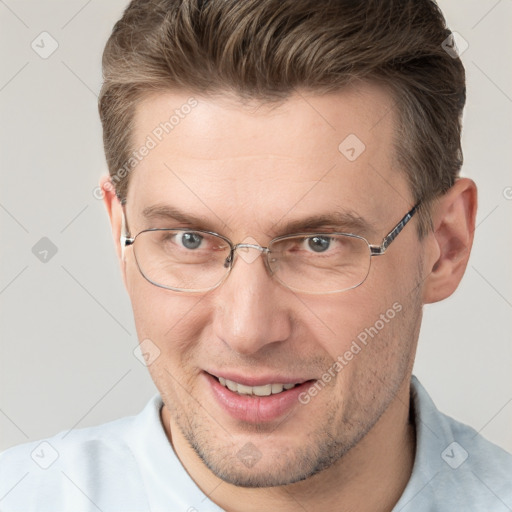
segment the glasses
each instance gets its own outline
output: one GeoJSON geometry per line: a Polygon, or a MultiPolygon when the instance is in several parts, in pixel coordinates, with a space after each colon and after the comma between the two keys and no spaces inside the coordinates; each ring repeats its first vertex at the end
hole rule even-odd
{"type": "Polygon", "coordinates": [[[265,247],[250,243],[233,244],[228,238],[216,233],[202,230],[155,228],[141,231],[135,237],[121,236],[122,247],[133,246],[135,259],[140,272],[144,278],[155,286],[179,292],[207,292],[219,286],[227,277],[234,266],[236,253],[249,263],[258,257],[248,257],[250,249],[259,251],[271,276],[284,286],[294,291],[311,294],[326,294],[343,292],[360,286],[368,277],[372,257],[382,255],[418,210],[420,202],[413,207],[383,239],[380,245],[372,245],[364,237],[349,233],[302,233],[280,236],[274,239],[265,247]]]}

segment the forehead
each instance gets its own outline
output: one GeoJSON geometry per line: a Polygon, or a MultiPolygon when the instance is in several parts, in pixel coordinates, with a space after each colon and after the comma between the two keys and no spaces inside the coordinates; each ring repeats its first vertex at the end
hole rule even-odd
{"type": "Polygon", "coordinates": [[[394,163],[394,131],[395,116],[392,99],[386,91],[376,85],[360,84],[335,93],[321,95],[298,91],[279,104],[242,103],[231,97],[203,97],[181,92],[166,92],[147,98],[137,106],[132,137],[133,147],[142,156],[131,174],[127,202],[128,214],[136,218],[153,205],[166,205],[202,217],[225,231],[260,230],[264,232],[281,221],[294,222],[302,217],[323,215],[332,212],[345,212],[374,219],[375,223],[387,218],[407,207],[408,190],[404,178],[394,163]]]}

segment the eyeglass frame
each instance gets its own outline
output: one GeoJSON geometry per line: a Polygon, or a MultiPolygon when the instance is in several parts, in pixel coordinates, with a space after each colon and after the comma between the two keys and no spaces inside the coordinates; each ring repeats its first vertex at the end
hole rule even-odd
{"type": "MultiPolygon", "coordinates": [[[[206,230],[178,228],[151,228],[140,231],[133,237],[121,234],[120,241],[123,249],[133,245],[137,236],[144,232],[167,231],[173,231],[177,230],[186,232],[203,233],[218,237],[226,242],[230,248],[230,253],[223,264],[228,269],[223,278],[213,286],[207,289],[195,290],[176,288],[159,284],[148,278],[143,272],[136,257],[135,258],[138,270],[145,279],[155,286],[173,291],[191,293],[205,293],[215,289],[222,284],[231,272],[235,263],[235,253],[238,248],[250,248],[255,249],[266,255],[264,259],[267,269],[273,275],[268,259],[271,252],[269,248],[255,244],[245,243],[234,244],[230,239],[218,233],[206,230]]],[[[363,240],[368,246],[370,250],[370,263],[368,267],[368,271],[364,279],[356,285],[342,290],[337,290],[325,292],[308,292],[291,287],[277,278],[278,282],[290,290],[302,293],[318,295],[325,295],[335,293],[342,293],[356,288],[362,285],[368,277],[371,266],[371,257],[384,255],[387,249],[400,233],[418,210],[422,201],[418,201],[391,230],[382,240],[380,245],[372,244],[364,237],[356,234],[342,232],[320,233],[297,233],[282,235],[272,239],[268,245],[278,241],[290,238],[303,236],[308,237],[332,235],[340,235],[352,237],[363,240]]],[[[126,218],[123,204],[123,231],[126,225],[126,218]]]]}

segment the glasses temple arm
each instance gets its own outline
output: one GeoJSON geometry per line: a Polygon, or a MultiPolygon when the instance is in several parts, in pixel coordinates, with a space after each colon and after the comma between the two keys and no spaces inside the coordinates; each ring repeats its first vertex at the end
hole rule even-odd
{"type": "Polygon", "coordinates": [[[380,246],[370,245],[371,253],[373,255],[379,255],[384,254],[386,250],[393,241],[399,234],[417,211],[419,209],[420,203],[418,202],[400,221],[384,238],[380,246]]]}

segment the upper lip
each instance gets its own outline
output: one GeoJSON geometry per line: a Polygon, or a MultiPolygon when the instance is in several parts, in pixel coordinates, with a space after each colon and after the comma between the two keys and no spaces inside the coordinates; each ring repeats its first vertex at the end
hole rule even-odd
{"type": "Polygon", "coordinates": [[[300,384],[314,379],[306,379],[302,377],[288,377],[274,374],[270,374],[255,376],[251,376],[246,374],[242,375],[229,371],[205,371],[216,378],[220,377],[244,385],[253,387],[256,386],[260,386],[268,384],[300,384]]]}

